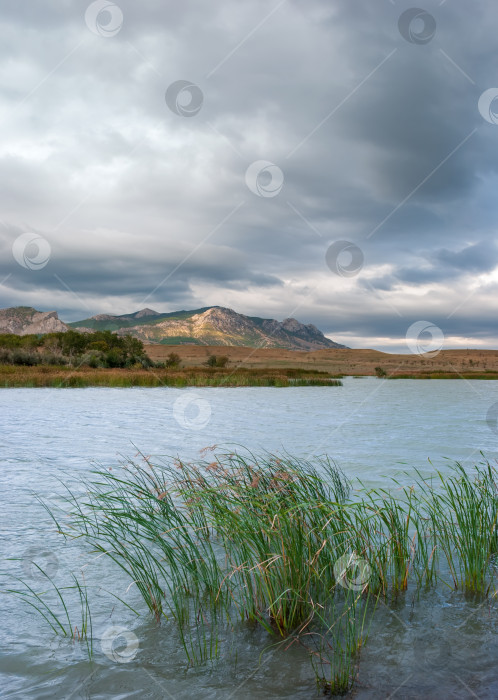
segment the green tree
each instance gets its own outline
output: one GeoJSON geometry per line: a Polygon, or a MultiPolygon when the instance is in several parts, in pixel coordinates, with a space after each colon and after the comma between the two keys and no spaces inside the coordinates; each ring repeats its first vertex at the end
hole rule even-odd
{"type": "Polygon", "coordinates": [[[84,334],[71,330],[60,334],[59,343],[63,354],[72,357],[81,354],[85,349],[87,342],[84,334]]]}

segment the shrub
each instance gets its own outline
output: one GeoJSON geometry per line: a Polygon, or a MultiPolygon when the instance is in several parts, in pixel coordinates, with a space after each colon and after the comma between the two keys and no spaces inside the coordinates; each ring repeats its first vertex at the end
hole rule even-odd
{"type": "Polygon", "coordinates": [[[0,363],[3,364],[12,364],[12,355],[11,351],[5,348],[0,348],[0,363]]]}
{"type": "Polygon", "coordinates": [[[111,368],[117,368],[125,366],[126,360],[127,359],[123,353],[116,349],[112,349],[104,355],[104,362],[106,367],[111,368]]]}
{"type": "Polygon", "coordinates": [[[152,360],[144,353],[143,355],[137,356],[133,359],[135,359],[135,364],[138,364],[147,369],[154,366],[154,364],[152,360]]]}
{"type": "Polygon", "coordinates": [[[82,363],[87,365],[93,369],[103,367],[102,354],[97,352],[94,352],[84,356],[81,361],[82,363]]]}
{"type": "Polygon", "coordinates": [[[33,366],[41,363],[41,358],[38,354],[26,352],[18,350],[14,350],[12,353],[12,363],[16,365],[33,366]]]}
{"type": "Polygon", "coordinates": [[[97,341],[95,341],[88,344],[87,348],[90,350],[99,350],[97,351],[105,352],[109,350],[109,347],[105,341],[101,340],[97,341]]]}
{"type": "Polygon", "coordinates": [[[181,361],[181,360],[180,356],[176,353],[172,352],[168,354],[165,364],[165,367],[170,368],[175,368],[179,366],[181,361]]]}
{"type": "Polygon", "coordinates": [[[206,361],[206,365],[213,368],[216,367],[222,368],[226,367],[229,361],[229,357],[224,355],[218,356],[213,354],[209,356],[208,360],[206,361]]]}
{"type": "Polygon", "coordinates": [[[66,358],[60,355],[56,355],[51,353],[48,354],[40,355],[40,364],[45,364],[53,366],[62,365],[66,365],[68,361],[66,358]]]}

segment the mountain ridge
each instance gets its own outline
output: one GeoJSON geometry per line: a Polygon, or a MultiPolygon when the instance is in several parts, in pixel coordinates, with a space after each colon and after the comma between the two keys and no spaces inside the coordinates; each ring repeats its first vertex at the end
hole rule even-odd
{"type": "Polygon", "coordinates": [[[303,324],[291,317],[281,321],[240,314],[229,308],[218,306],[161,313],[147,307],[135,312],[121,315],[99,314],[80,321],[65,323],[58,318],[57,312],[40,312],[31,307],[14,307],[0,310],[0,332],[20,334],[62,332],[72,329],[82,332],[93,332],[99,330],[108,330],[119,335],[130,335],[150,344],[178,345],[183,344],[280,348],[294,350],[311,350],[346,347],[328,339],[314,324],[303,324]]]}
{"type": "Polygon", "coordinates": [[[10,333],[18,335],[38,334],[42,334],[54,332],[64,332],[68,330],[68,326],[60,320],[56,311],[42,312],[37,310],[32,307],[21,306],[0,309],[0,333],[10,333]]]}

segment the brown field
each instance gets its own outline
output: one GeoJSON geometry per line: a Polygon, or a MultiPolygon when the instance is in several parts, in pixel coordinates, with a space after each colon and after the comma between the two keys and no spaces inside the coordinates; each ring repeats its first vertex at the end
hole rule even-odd
{"type": "Polygon", "coordinates": [[[484,375],[495,375],[498,379],[498,350],[444,350],[435,356],[430,358],[409,354],[389,354],[367,349],[327,349],[310,352],[275,349],[258,349],[230,346],[206,346],[184,345],[173,346],[157,345],[146,345],[146,351],[153,361],[164,361],[170,352],[175,352],[181,357],[182,365],[187,368],[203,365],[210,355],[225,355],[229,357],[229,368],[241,367],[253,369],[278,369],[291,368],[312,369],[327,372],[332,375],[376,375],[375,368],[380,366],[388,376],[395,377],[406,375],[423,377],[432,374],[457,376],[492,378],[484,375]]]}
{"type": "Polygon", "coordinates": [[[87,366],[32,366],[0,365],[0,387],[78,387],[101,386],[113,387],[196,386],[286,386],[321,385],[334,386],[329,377],[376,375],[376,368],[381,368],[387,378],[441,379],[452,378],[498,379],[498,350],[446,350],[431,358],[408,354],[400,355],[383,353],[371,350],[330,349],[310,352],[218,346],[172,346],[150,345],[145,348],[155,362],[163,362],[172,351],[181,357],[181,367],[170,368],[93,369],[87,366]],[[208,368],[204,363],[212,354],[229,356],[229,362],[226,368],[208,368]]]}

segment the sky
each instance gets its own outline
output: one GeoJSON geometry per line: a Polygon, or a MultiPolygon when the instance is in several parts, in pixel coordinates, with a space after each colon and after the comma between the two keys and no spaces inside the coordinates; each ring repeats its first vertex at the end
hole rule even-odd
{"type": "Polygon", "coordinates": [[[0,0],[0,307],[31,306],[44,311],[57,310],[62,321],[76,321],[100,313],[122,314],[149,307],[161,312],[220,305],[250,315],[314,323],[331,339],[354,348],[368,347],[391,352],[410,352],[422,348],[498,348],[498,51],[495,44],[498,7],[494,1],[429,0],[420,9],[403,0],[218,0],[214,2],[187,0],[96,0],[0,0]]]}

